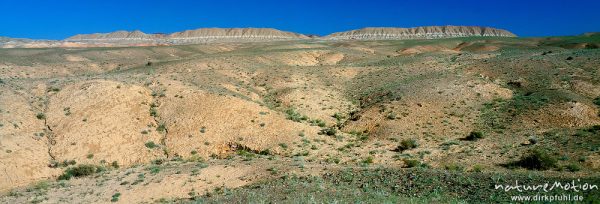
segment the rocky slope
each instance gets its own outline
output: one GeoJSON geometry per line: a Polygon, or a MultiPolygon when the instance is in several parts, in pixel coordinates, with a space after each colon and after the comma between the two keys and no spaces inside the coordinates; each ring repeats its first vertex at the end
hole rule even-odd
{"type": "Polygon", "coordinates": [[[516,37],[516,35],[508,31],[494,28],[473,26],[426,26],[424,27],[404,28],[382,27],[374,27],[334,33],[324,37],[325,39],[338,40],[352,39],[367,40],[390,39],[426,39],[447,38],[458,37],[481,36],[510,37],[516,37]]]}

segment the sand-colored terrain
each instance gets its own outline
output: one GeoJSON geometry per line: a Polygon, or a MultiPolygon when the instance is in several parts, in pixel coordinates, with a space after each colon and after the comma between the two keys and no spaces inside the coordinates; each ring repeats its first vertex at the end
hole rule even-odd
{"type": "MultiPolygon", "coordinates": [[[[369,40],[237,42],[190,45],[99,48],[0,49],[0,203],[43,202],[47,203],[168,202],[191,201],[216,195],[230,195],[231,190],[295,175],[331,177],[335,171],[346,169],[419,168],[425,171],[474,172],[483,175],[530,173],[543,176],[596,178],[599,174],[600,94],[599,49],[565,45],[572,43],[597,43],[593,35],[552,39],[477,37],[425,40],[369,40]],[[510,165],[535,149],[546,150],[556,161],[552,168],[542,170],[510,165]],[[65,173],[90,164],[95,171],[64,180],[65,173]],[[481,138],[468,138],[481,132],[481,138]]],[[[155,38],[137,33],[119,33],[141,38],[155,38]]],[[[471,30],[506,35],[502,30],[471,30]]],[[[365,35],[357,31],[336,36],[365,35]]],[[[190,32],[177,34],[188,38],[197,32],[190,32]]],[[[400,35],[406,31],[382,29],[400,35]]],[[[288,37],[305,38],[291,33],[283,33],[288,37]]],[[[115,38],[119,36],[97,34],[106,38],[115,38]]]]}

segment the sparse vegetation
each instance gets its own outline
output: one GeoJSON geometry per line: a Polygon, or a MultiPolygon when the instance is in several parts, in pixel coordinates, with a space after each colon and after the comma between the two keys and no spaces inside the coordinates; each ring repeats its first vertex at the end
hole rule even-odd
{"type": "MultiPolygon", "coordinates": [[[[509,192],[489,190],[489,184],[509,184],[515,181],[529,181],[533,183],[547,183],[547,178],[535,175],[519,174],[505,174],[483,175],[479,173],[455,171],[444,172],[422,168],[397,169],[389,168],[364,169],[360,170],[347,168],[339,172],[329,173],[321,177],[310,177],[292,175],[273,180],[253,184],[224,193],[217,193],[195,198],[199,202],[217,203],[258,202],[266,200],[275,202],[308,203],[312,202],[323,203],[341,202],[348,203],[359,201],[367,203],[434,203],[438,202],[445,203],[499,203],[510,202],[511,196],[518,195],[522,192],[514,191],[509,192]],[[331,191],[322,189],[336,189],[331,191]],[[501,182],[497,183],[499,178],[501,182]]],[[[586,191],[584,198],[590,202],[598,195],[598,191],[586,191]]],[[[559,190],[550,192],[542,192],[541,195],[552,195],[568,191],[559,190]]],[[[598,182],[598,178],[587,178],[580,181],[589,183],[598,182]]],[[[572,182],[569,178],[555,180],[562,182],[572,182]]]]}

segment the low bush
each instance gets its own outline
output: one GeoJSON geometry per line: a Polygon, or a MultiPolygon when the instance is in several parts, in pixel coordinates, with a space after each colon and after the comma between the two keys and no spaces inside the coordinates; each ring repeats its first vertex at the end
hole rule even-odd
{"type": "Polygon", "coordinates": [[[447,164],[446,166],[445,164],[445,169],[449,171],[455,171],[462,172],[464,171],[464,167],[457,164],[447,164]]]}
{"type": "Polygon", "coordinates": [[[600,97],[598,97],[594,99],[593,102],[595,105],[600,106],[600,97]]]}
{"type": "Polygon", "coordinates": [[[320,129],[322,130],[318,133],[321,134],[322,134],[330,136],[334,135],[338,132],[337,131],[335,128],[331,127],[327,127],[327,128],[320,129]]]}
{"type": "Polygon", "coordinates": [[[323,121],[319,119],[316,119],[311,121],[311,125],[315,126],[324,127],[326,126],[326,123],[323,121]]]}
{"type": "Polygon", "coordinates": [[[101,171],[104,169],[94,165],[82,164],[84,165],[79,165],[75,167],[71,167],[65,170],[65,171],[62,175],[57,178],[60,180],[68,180],[74,177],[77,178],[77,177],[81,177],[88,176],[101,171]]]}
{"type": "Polygon", "coordinates": [[[518,161],[513,164],[524,168],[532,170],[547,170],[556,167],[557,163],[557,159],[550,155],[544,151],[539,149],[535,149],[529,152],[529,154],[525,155],[518,161]]]}
{"type": "Polygon", "coordinates": [[[293,109],[287,109],[285,113],[287,114],[286,118],[295,122],[299,122],[307,120],[309,118],[306,116],[304,116],[297,112],[293,109]]]}
{"type": "Polygon", "coordinates": [[[151,149],[154,148],[158,147],[159,146],[152,141],[148,141],[150,142],[146,142],[145,145],[146,147],[151,149]]]}
{"type": "Polygon", "coordinates": [[[419,147],[418,146],[418,144],[416,140],[414,139],[403,139],[400,143],[400,145],[395,149],[400,152],[407,150],[412,149],[419,147]]]}
{"type": "Polygon", "coordinates": [[[161,132],[165,131],[166,129],[166,127],[164,123],[161,123],[161,125],[160,123],[156,129],[156,131],[161,132]]]}
{"type": "Polygon", "coordinates": [[[482,139],[484,136],[485,135],[481,132],[477,131],[473,131],[464,139],[471,141],[475,141],[479,139],[482,139]]]}
{"type": "Polygon", "coordinates": [[[405,165],[404,167],[409,168],[411,168],[416,167],[420,165],[420,162],[418,160],[410,159],[405,159],[403,160],[405,165]]]}
{"type": "Polygon", "coordinates": [[[389,120],[393,120],[397,118],[396,114],[392,112],[391,112],[385,117],[389,120]]]}
{"type": "Polygon", "coordinates": [[[570,165],[566,165],[565,167],[568,171],[575,172],[580,171],[581,169],[581,167],[579,165],[575,164],[568,164],[570,165]]]}
{"type": "Polygon", "coordinates": [[[369,156],[364,159],[362,161],[363,164],[370,164],[374,163],[374,158],[371,156],[369,156]]]}
{"type": "Polygon", "coordinates": [[[46,117],[44,113],[38,113],[36,116],[36,118],[42,120],[46,119],[46,117]]]}

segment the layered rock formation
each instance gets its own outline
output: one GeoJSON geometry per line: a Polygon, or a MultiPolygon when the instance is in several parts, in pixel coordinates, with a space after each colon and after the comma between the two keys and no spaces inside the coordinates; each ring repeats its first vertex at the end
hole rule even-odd
{"type": "Polygon", "coordinates": [[[334,33],[324,37],[324,39],[337,40],[346,40],[350,39],[365,40],[398,39],[429,39],[444,38],[463,37],[478,36],[501,37],[516,37],[516,35],[508,31],[494,28],[473,26],[424,26],[426,27],[404,28],[380,27],[366,28],[355,30],[334,33]]]}
{"type": "Polygon", "coordinates": [[[232,40],[283,40],[306,39],[310,39],[305,35],[268,28],[231,28],[227,29],[217,28],[201,28],[203,29],[190,30],[173,33],[167,36],[168,39],[175,43],[186,42],[202,42],[214,40],[223,40],[227,41],[232,40]]]}
{"type": "Polygon", "coordinates": [[[66,41],[76,42],[95,41],[115,42],[122,41],[154,41],[160,39],[162,35],[147,34],[137,30],[132,32],[126,31],[119,31],[108,33],[83,34],[75,35],[64,40],[66,41]]]}
{"type": "Polygon", "coordinates": [[[227,42],[250,41],[292,40],[305,39],[310,38],[301,34],[266,28],[201,28],[203,29],[190,30],[172,33],[167,35],[163,34],[147,34],[140,31],[135,31],[131,32],[125,31],[120,31],[109,33],[83,34],[77,35],[66,39],[65,41],[74,42],[86,42],[109,43],[143,43],[166,44],[186,44],[212,42],[227,42]]]}
{"type": "Polygon", "coordinates": [[[40,40],[20,39],[0,37],[0,48],[30,48],[53,47],[101,47],[124,46],[143,46],[193,44],[217,42],[254,42],[313,39],[324,40],[377,40],[428,39],[479,36],[510,37],[517,37],[512,33],[505,30],[487,27],[467,26],[425,26],[427,27],[403,28],[366,28],[355,30],[335,33],[322,37],[311,35],[309,36],[301,34],[268,28],[203,28],[194,30],[190,30],[168,34],[147,34],[140,31],[118,31],[109,33],[80,34],[68,38],[64,40],[40,40]]]}

